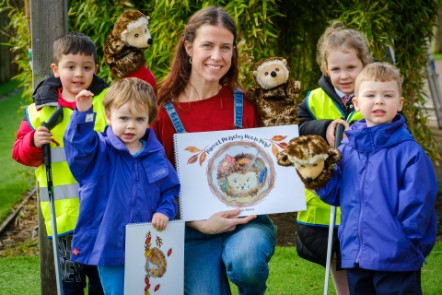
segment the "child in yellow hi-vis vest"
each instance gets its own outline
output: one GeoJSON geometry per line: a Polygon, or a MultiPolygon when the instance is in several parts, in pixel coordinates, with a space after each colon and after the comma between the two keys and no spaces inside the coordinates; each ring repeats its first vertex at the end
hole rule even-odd
{"type": "Polygon", "coordinates": [[[54,76],[47,79],[40,84],[34,95],[34,103],[25,108],[25,116],[18,130],[12,153],[12,157],[21,164],[36,167],[35,173],[39,184],[39,193],[40,207],[45,221],[48,237],[52,237],[52,231],[50,219],[50,206],[46,175],[46,170],[43,157],[43,145],[50,144],[51,150],[53,187],[54,191],[57,232],[59,239],[59,252],[64,294],[83,294],[83,290],[86,286],[86,275],[89,282],[89,294],[104,294],[101,285],[96,267],[76,263],[71,261],[71,247],[72,235],[78,218],[79,210],[78,185],[70,171],[66,161],[63,144],[63,136],[70,119],[70,115],[75,108],[76,103],[75,97],[82,89],[88,89],[95,93],[94,104],[97,116],[96,130],[102,131],[106,125],[105,117],[102,102],[103,90],[107,87],[106,83],[95,75],[98,68],[96,48],[92,40],[86,35],[76,32],[68,32],[56,40],[53,45],[53,62],[51,66],[54,76]],[[59,105],[63,110],[63,119],[51,131],[42,126],[42,122],[47,122],[59,105]]]}

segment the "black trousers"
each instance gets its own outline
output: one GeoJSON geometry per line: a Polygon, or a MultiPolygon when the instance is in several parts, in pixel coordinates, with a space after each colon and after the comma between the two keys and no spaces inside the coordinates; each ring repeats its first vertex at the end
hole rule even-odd
{"type": "Polygon", "coordinates": [[[348,285],[349,283],[350,294],[355,295],[422,295],[421,280],[421,271],[396,272],[378,271],[367,270],[359,268],[353,268],[351,269],[347,269],[348,285]]]}

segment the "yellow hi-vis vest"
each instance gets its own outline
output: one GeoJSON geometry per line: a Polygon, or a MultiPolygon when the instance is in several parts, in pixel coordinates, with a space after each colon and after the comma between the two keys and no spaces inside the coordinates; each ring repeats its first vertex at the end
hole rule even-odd
{"type": "MultiPolygon", "coordinates": [[[[59,236],[72,232],[74,229],[78,218],[79,212],[78,184],[71,173],[66,160],[63,141],[63,136],[70,120],[70,116],[73,111],[68,108],[63,108],[63,119],[50,131],[53,135],[50,145],[51,149],[51,160],[53,191],[57,230],[59,236]]],[[[39,197],[41,210],[45,223],[48,236],[52,236],[52,231],[50,213],[50,207],[45,163],[36,168],[35,173],[39,186],[39,197]]],[[[35,104],[31,104],[25,109],[25,114],[31,128],[35,130],[44,122],[48,122],[51,116],[56,111],[56,106],[45,106],[37,111],[35,104]]],[[[96,120],[94,129],[99,132],[104,130],[106,124],[105,111],[102,103],[103,97],[107,89],[106,89],[93,98],[93,107],[96,114],[96,120]]]]}
{"type": "MultiPolygon", "coordinates": [[[[311,91],[307,98],[307,106],[310,112],[316,120],[320,120],[329,119],[334,120],[342,118],[348,122],[357,121],[363,119],[362,113],[354,111],[347,115],[325,92],[322,88],[318,88],[312,91],[311,91]]],[[[330,221],[330,206],[322,201],[317,194],[307,189],[305,190],[307,210],[305,211],[298,212],[297,217],[298,222],[304,224],[308,224],[328,226],[330,221]]],[[[341,212],[339,207],[337,207],[336,214],[336,225],[340,225],[340,214],[341,212]]]]}

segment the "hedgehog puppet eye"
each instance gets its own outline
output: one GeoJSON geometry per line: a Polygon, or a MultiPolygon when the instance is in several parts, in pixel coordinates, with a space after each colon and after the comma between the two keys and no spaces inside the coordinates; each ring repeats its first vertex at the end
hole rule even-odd
{"type": "Polygon", "coordinates": [[[270,73],[266,72],[264,74],[265,76],[269,76],[267,75],[270,73]]]}
{"type": "Polygon", "coordinates": [[[135,36],[133,37],[138,38],[139,36],[139,34],[137,33],[133,35],[135,36]]]}

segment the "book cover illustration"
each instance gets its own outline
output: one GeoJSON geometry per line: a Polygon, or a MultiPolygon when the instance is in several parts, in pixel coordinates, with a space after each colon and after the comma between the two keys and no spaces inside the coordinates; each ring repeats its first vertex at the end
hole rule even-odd
{"type": "Polygon", "coordinates": [[[290,139],[298,136],[297,125],[279,126],[211,132],[189,133],[175,134],[175,149],[178,175],[181,183],[180,201],[182,214],[182,218],[187,221],[192,220],[206,219],[216,212],[237,208],[241,208],[241,215],[281,213],[305,210],[304,187],[298,178],[295,169],[285,169],[277,164],[277,154],[286,148],[290,139]]]}
{"type": "Polygon", "coordinates": [[[158,232],[150,223],[128,224],[126,228],[125,272],[124,285],[125,294],[138,294],[143,295],[160,294],[184,294],[184,236],[185,226],[183,221],[171,221],[164,231],[158,232]]]}

